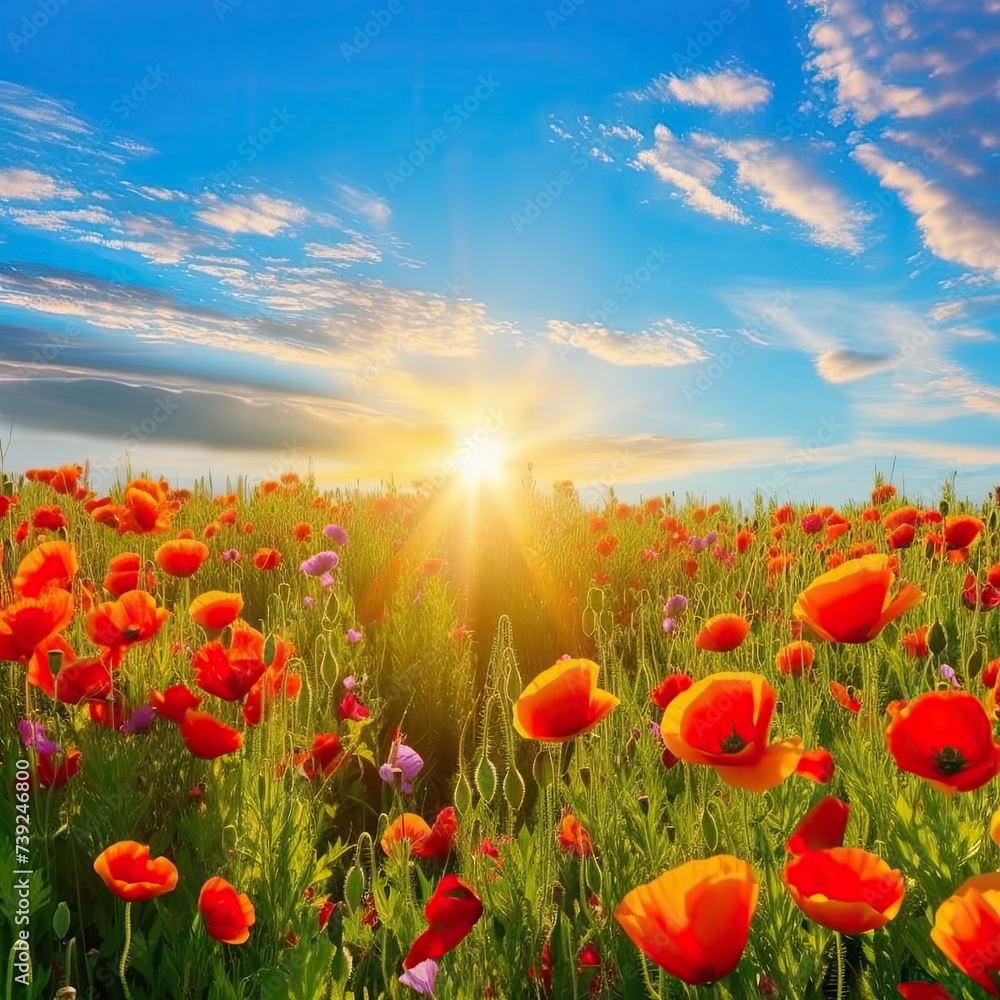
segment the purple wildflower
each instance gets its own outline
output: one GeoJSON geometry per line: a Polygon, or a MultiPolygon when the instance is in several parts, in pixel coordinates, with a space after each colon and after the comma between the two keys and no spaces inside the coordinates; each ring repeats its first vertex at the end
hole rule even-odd
{"type": "Polygon", "coordinates": [[[379,768],[379,774],[382,779],[395,787],[398,776],[400,790],[405,794],[412,794],[412,782],[420,771],[423,765],[423,760],[413,749],[394,740],[391,746],[388,760],[379,768]]]}
{"type": "Polygon", "coordinates": [[[957,689],[961,688],[961,683],[958,681],[955,670],[948,664],[942,664],[940,667],[940,674],[943,679],[950,682],[953,688],[957,689]]]}
{"type": "Polygon", "coordinates": [[[156,709],[149,705],[145,705],[135,710],[124,725],[120,727],[120,731],[127,735],[132,735],[144,732],[149,729],[155,720],[156,716],[156,709]]]}
{"type": "Polygon", "coordinates": [[[341,526],[334,524],[328,524],[322,530],[323,534],[328,538],[334,541],[336,544],[343,545],[348,542],[348,534],[341,526]]]}
{"type": "Polygon", "coordinates": [[[704,551],[709,545],[708,541],[700,536],[692,535],[689,539],[689,543],[691,548],[694,553],[699,553],[704,551]]]}
{"type": "Polygon", "coordinates": [[[663,617],[662,626],[664,633],[669,635],[671,633],[676,629],[678,623],[676,618],[668,617],[663,617]]]}
{"type": "Polygon", "coordinates": [[[335,581],[333,576],[329,573],[324,573],[319,577],[319,581],[323,587],[329,587],[333,585],[335,581]]]}
{"type": "Polygon", "coordinates": [[[356,679],[353,675],[349,675],[343,679],[343,684],[346,690],[351,691],[356,687],[357,683],[356,679]]]}
{"type": "Polygon", "coordinates": [[[47,739],[43,724],[29,720],[20,720],[18,727],[24,747],[33,747],[41,756],[49,756],[62,750],[61,746],[53,741],[47,739]]]}
{"type": "Polygon", "coordinates": [[[662,740],[662,736],[660,727],[655,721],[649,721],[649,727],[650,731],[653,737],[658,740],[662,740]]]}
{"type": "Polygon", "coordinates": [[[349,643],[354,644],[360,642],[363,637],[362,631],[353,629],[348,629],[347,636],[349,643]]]}
{"type": "MultiPolygon", "coordinates": [[[[331,571],[339,564],[339,556],[336,552],[325,550],[317,553],[303,561],[300,565],[300,570],[308,575],[323,578],[330,575],[331,571]]],[[[324,587],[330,584],[324,583],[324,587]]],[[[332,576],[329,581],[332,583],[332,576]]]]}
{"type": "Polygon", "coordinates": [[[677,618],[686,610],[688,603],[687,598],[683,595],[678,594],[670,597],[664,606],[663,611],[664,615],[668,617],[677,618]]]}
{"type": "Polygon", "coordinates": [[[718,532],[713,530],[706,535],[704,540],[707,547],[713,545],[717,542],[718,538],[718,532]]]}
{"type": "Polygon", "coordinates": [[[312,608],[315,604],[315,600],[310,596],[305,596],[303,599],[303,605],[307,610],[312,608]]]}
{"type": "Polygon", "coordinates": [[[432,996],[435,986],[436,978],[438,971],[438,963],[433,959],[426,959],[405,972],[399,978],[399,982],[424,995],[432,996]]]}
{"type": "Polygon", "coordinates": [[[231,548],[223,551],[220,555],[220,560],[225,562],[230,561],[239,562],[241,558],[241,554],[239,550],[235,548],[231,548]]]}

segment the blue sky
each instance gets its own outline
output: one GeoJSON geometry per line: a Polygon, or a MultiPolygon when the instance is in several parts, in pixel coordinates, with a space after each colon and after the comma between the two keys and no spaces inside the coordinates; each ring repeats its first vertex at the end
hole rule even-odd
{"type": "Polygon", "coordinates": [[[12,429],[7,468],[90,459],[96,486],[108,485],[126,458],[183,483],[205,472],[261,477],[310,463],[323,482],[434,481],[487,457],[517,474],[530,460],[543,483],[570,477],[594,500],[610,485],[628,499],[660,490],[837,501],[867,491],[876,469],[930,499],[953,472],[960,493],[982,497],[999,477],[1000,206],[998,202],[1000,1],[994,0],[831,0],[786,4],[731,0],[659,6],[598,0],[488,4],[408,0],[342,3],[200,0],[159,7],[78,4],[75,0],[11,0],[4,8],[0,88],[0,426],[12,429]]]}

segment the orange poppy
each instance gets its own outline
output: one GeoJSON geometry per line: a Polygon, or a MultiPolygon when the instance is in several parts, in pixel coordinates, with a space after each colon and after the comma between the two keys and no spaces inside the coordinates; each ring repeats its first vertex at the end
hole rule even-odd
{"type": "Polygon", "coordinates": [[[802,741],[796,736],[774,744],[768,744],[771,722],[776,703],[776,692],[762,675],[746,672],[720,672],[702,679],[674,698],[666,710],[661,723],[661,735],[666,746],[679,760],[712,766],[725,783],[759,792],[774,787],[794,772],[802,754],[802,741]]]}
{"type": "Polygon", "coordinates": [[[919,512],[914,506],[903,506],[886,514],[883,519],[882,523],[884,528],[888,533],[903,525],[915,526],[918,522],[919,518],[919,512]]]}
{"type": "Polygon", "coordinates": [[[990,717],[981,702],[972,694],[963,690],[927,691],[909,702],[902,700],[892,702],[886,707],[891,719],[885,734],[886,746],[900,769],[915,774],[949,795],[957,791],[970,791],[988,783],[1000,770],[1000,744],[994,739],[990,717]]]}
{"type": "Polygon", "coordinates": [[[84,471],[81,466],[74,464],[60,466],[48,480],[48,484],[59,494],[74,494],[80,477],[84,471]]]}
{"type": "Polygon", "coordinates": [[[825,850],[842,846],[849,816],[849,804],[833,796],[825,796],[808,811],[787,841],[786,849],[793,856],[797,857],[810,851],[825,850]]]}
{"type": "Polygon", "coordinates": [[[280,552],[272,548],[259,548],[253,557],[253,562],[257,569],[263,571],[269,571],[273,570],[282,562],[283,558],[280,552]]]}
{"type": "Polygon", "coordinates": [[[149,859],[150,847],[128,840],[112,844],[95,859],[93,867],[112,893],[128,902],[149,900],[172,890],[176,887],[179,875],[174,864],[166,858],[149,859]]]}
{"type": "Polygon", "coordinates": [[[285,672],[284,664],[269,667],[251,687],[243,703],[242,710],[247,725],[259,725],[264,715],[264,710],[282,695],[287,699],[295,699],[300,694],[302,679],[298,673],[285,672]]]}
{"type": "Polygon", "coordinates": [[[417,814],[407,812],[402,814],[390,823],[380,841],[380,846],[385,854],[390,854],[395,845],[405,841],[412,847],[413,843],[421,841],[431,833],[431,827],[417,814]]]}
{"type": "Polygon", "coordinates": [[[928,656],[930,652],[928,642],[929,626],[921,626],[900,638],[900,643],[909,658],[916,659],[928,656]]]}
{"type": "Polygon", "coordinates": [[[185,713],[180,726],[180,734],[185,744],[194,755],[204,759],[213,759],[236,752],[242,745],[242,734],[224,724],[209,713],[199,711],[189,708],[185,713]]]}
{"type": "Polygon", "coordinates": [[[183,684],[177,684],[166,689],[161,693],[155,689],[150,688],[149,697],[149,704],[157,710],[158,714],[176,723],[181,724],[188,709],[196,709],[201,703],[202,699],[183,684]]]}
{"type": "Polygon", "coordinates": [[[831,754],[825,748],[816,748],[803,753],[796,767],[795,773],[819,784],[827,784],[831,781],[835,771],[835,762],[831,754]]]}
{"type": "Polygon", "coordinates": [[[635,945],[668,973],[691,985],[707,984],[723,978],[736,969],[746,947],[751,922],[757,901],[759,886],[750,865],[745,861],[729,855],[718,855],[707,859],[689,861],[630,891],[615,910],[615,918],[635,945]]]}
{"type": "Polygon", "coordinates": [[[944,521],[944,541],[947,549],[960,549],[967,548],[978,538],[984,527],[983,520],[970,515],[947,516],[944,521]]]}
{"type": "MultiPolygon", "coordinates": [[[[265,643],[263,635],[243,621],[235,621],[228,648],[216,639],[204,644],[193,655],[191,664],[198,686],[209,693],[230,701],[242,700],[268,667],[264,660],[265,643]]],[[[285,640],[279,638],[275,643],[272,667],[279,670],[294,652],[294,646],[285,640]]]]}
{"type": "Polygon", "coordinates": [[[69,593],[58,589],[50,589],[42,592],[37,597],[20,599],[0,608],[0,660],[25,662],[30,658],[38,644],[65,629],[72,620],[74,612],[73,596],[69,593]]]}
{"type": "Polygon", "coordinates": [[[930,935],[932,940],[951,962],[980,985],[990,996],[1000,996],[1000,949],[996,946],[1000,938],[1000,873],[991,872],[970,877],[948,898],[938,908],[930,935]]]}
{"type": "Polygon", "coordinates": [[[898,914],[905,892],[905,883],[898,869],[892,869],[878,856],[856,848],[833,847],[828,849],[810,850],[790,860],[784,868],[783,879],[794,902],[814,922],[844,934],[858,934],[883,926],[898,914]]]}
{"type": "Polygon", "coordinates": [[[618,536],[613,535],[606,535],[600,539],[596,544],[596,550],[601,556],[606,557],[610,556],[618,546],[619,542],[618,536]]]}
{"type": "Polygon", "coordinates": [[[600,666],[591,660],[579,658],[560,661],[540,674],[524,689],[513,708],[513,726],[522,737],[549,742],[564,742],[591,731],[619,704],[619,699],[607,692],[596,687],[600,666]]]}
{"type": "Polygon", "coordinates": [[[458,822],[456,813],[452,806],[446,806],[439,813],[426,835],[415,838],[411,841],[411,852],[414,856],[426,859],[438,859],[446,857],[452,850],[458,835],[458,822]]]}
{"type": "Polygon", "coordinates": [[[855,713],[860,712],[862,706],[859,700],[851,696],[847,688],[842,684],[832,680],[829,684],[829,690],[832,695],[842,706],[855,713]]]}
{"type": "Polygon", "coordinates": [[[191,576],[198,570],[210,554],[209,549],[203,542],[189,539],[176,539],[165,543],[156,550],[154,557],[158,566],[171,577],[185,578],[191,576]]]}
{"type": "Polygon", "coordinates": [[[719,614],[706,621],[695,639],[695,643],[700,649],[715,652],[727,652],[740,646],[748,634],[750,626],[746,619],[736,614],[719,614]]]}
{"type": "Polygon", "coordinates": [[[130,533],[141,534],[161,534],[171,529],[171,514],[180,505],[170,501],[162,484],[145,479],[134,479],[126,487],[117,522],[117,529],[120,534],[130,533]]]}
{"type": "Polygon", "coordinates": [[[255,914],[253,905],[245,894],[238,894],[231,884],[219,876],[215,876],[205,882],[200,892],[197,905],[208,935],[216,941],[232,945],[245,943],[249,937],[249,927],[255,923],[255,914]]]}
{"type": "Polygon", "coordinates": [[[910,547],[915,539],[915,528],[909,524],[901,524],[890,532],[887,536],[887,543],[890,550],[897,550],[910,547]]]}
{"type": "Polygon", "coordinates": [[[12,585],[14,593],[17,597],[28,598],[37,597],[44,590],[51,587],[71,591],[74,578],[79,568],[73,544],[58,540],[42,543],[29,552],[19,563],[12,585]]]}
{"type": "MultiPolygon", "coordinates": [[[[129,591],[140,589],[141,559],[139,553],[125,552],[114,556],[109,560],[108,571],[103,580],[103,585],[115,598],[119,598],[129,591]]],[[[152,569],[148,569],[145,575],[145,589],[152,592],[155,588],[155,576],[152,569]]]]}
{"type": "Polygon", "coordinates": [[[243,600],[241,594],[212,590],[204,593],[196,597],[189,606],[189,615],[196,623],[206,629],[218,630],[234,623],[243,609],[243,600]]]}
{"type": "Polygon", "coordinates": [[[792,614],[807,624],[817,636],[827,641],[857,644],[869,641],[877,636],[884,626],[923,600],[925,594],[912,584],[905,584],[895,598],[889,598],[895,575],[888,567],[888,557],[884,555],[867,555],[849,561],[817,578],[797,597],[792,614]]]}
{"type": "Polygon", "coordinates": [[[799,640],[788,643],[777,652],[775,661],[778,671],[784,675],[799,676],[803,671],[811,668],[814,662],[815,654],[812,644],[804,640],[799,640]]]}
{"type": "Polygon", "coordinates": [[[574,814],[568,810],[564,810],[559,831],[557,835],[557,841],[562,852],[566,854],[572,854],[578,858],[592,857],[594,853],[592,841],[589,833],[582,825],[574,814]]]}
{"type": "Polygon", "coordinates": [[[292,536],[298,541],[303,542],[311,542],[313,531],[312,525],[307,522],[299,522],[292,527],[292,536]]]}
{"type": "Polygon", "coordinates": [[[896,487],[890,484],[882,484],[875,487],[871,493],[871,503],[878,505],[883,504],[897,495],[896,487]]]}
{"type": "Polygon", "coordinates": [[[100,657],[77,658],[74,649],[62,636],[52,635],[37,645],[29,662],[27,676],[28,682],[43,690],[49,697],[67,704],[77,704],[86,699],[107,697],[111,690],[111,671],[120,665],[120,657],[106,649],[100,657]],[[53,659],[57,665],[57,674],[52,673],[53,659]]]}
{"type": "Polygon", "coordinates": [[[93,608],[86,617],[86,629],[88,636],[96,645],[114,648],[147,642],[155,636],[170,616],[170,612],[163,608],[158,608],[152,595],[144,591],[134,590],[124,594],[115,601],[102,603],[93,608]]]}

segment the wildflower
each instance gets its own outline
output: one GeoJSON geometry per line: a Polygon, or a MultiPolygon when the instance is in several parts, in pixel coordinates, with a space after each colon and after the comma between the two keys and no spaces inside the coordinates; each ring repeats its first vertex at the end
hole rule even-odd
{"type": "Polygon", "coordinates": [[[665,617],[662,622],[662,627],[665,634],[669,635],[676,629],[678,622],[676,618],[665,617]]]}
{"type": "Polygon", "coordinates": [[[705,623],[695,639],[695,644],[703,650],[715,652],[727,652],[740,646],[749,632],[749,624],[743,617],[733,614],[721,614],[709,619],[705,623]]]}
{"type": "Polygon", "coordinates": [[[720,672],[699,680],[671,701],[661,721],[661,731],[667,747],[678,759],[713,767],[724,782],[731,785],[761,791],[774,787],[794,771],[802,754],[802,742],[796,736],[774,744],[768,744],[771,722],[777,699],[773,688],[761,675],[741,672],[720,672]]]}
{"type": "Polygon", "coordinates": [[[200,892],[197,906],[208,935],[216,941],[233,945],[245,943],[249,937],[249,929],[255,922],[255,914],[253,905],[245,894],[238,893],[230,883],[216,875],[205,882],[200,892]]]}
{"type": "Polygon", "coordinates": [[[417,964],[412,968],[404,971],[399,978],[399,982],[421,994],[429,996],[433,996],[438,970],[438,963],[429,958],[417,964]]]}
{"type": "Polygon", "coordinates": [[[824,519],[819,513],[813,512],[806,515],[801,519],[800,524],[803,532],[808,535],[814,534],[820,531],[824,526],[824,519]]]}
{"type": "Polygon", "coordinates": [[[235,548],[231,548],[220,553],[220,560],[224,562],[232,561],[238,563],[241,559],[241,551],[235,548]]]}
{"type": "Polygon", "coordinates": [[[292,527],[292,535],[296,541],[303,542],[307,542],[311,541],[313,532],[312,526],[307,522],[299,522],[292,527]]]}
{"type": "Polygon", "coordinates": [[[897,550],[910,547],[915,539],[915,528],[909,524],[901,524],[886,535],[888,547],[892,550],[897,550]]]}
{"type": "Polygon", "coordinates": [[[225,725],[210,713],[198,711],[189,708],[185,713],[179,728],[182,739],[192,754],[204,759],[213,759],[236,752],[241,747],[243,738],[241,733],[225,725]]]}
{"type": "Polygon", "coordinates": [[[337,553],[329,550],[325,550],[315,554],[300,563],[300,570],[307,575],[321,578],[329,576],[332,571],[339,564],[340,558],[337,553]]]}
{"type": "Polygon", "coordinates": [[[34,509],[31,520],[31,524],[37,530],[54,531],[67,527],[68,522],[61,508],[56,505],[41,505],[34,509]]]}
{"type": "Polygon", "coordinates": [[[82,754],[77,748],[69,748],[58,763],[54,763],[58,754],[39,754],[36,765],[36,772],[40,787],[47,789],[57,790],[62,787],[78,773],[82,764],[82,754]]]}
{"type": "Polygon", "coordinates": [[[54,741],[47,739],[44,726],[42,723],[24,719],[17,724],[24,747],[34,748],[39,755],[48,756],[60,752],[62,747],[54,741]]]}
{"type": "Polygon", "coordinates": [[[380,846],[385,854],[391,854],[393,849],[397,844],[405,842],[412,848],[413,843],[422,840],[430,834],[431,828],[418,814],[406,812],[400,815],[388,825],[380,841],[380,846]]]}
{"type": "Polygon", "coordinates": [[[111,845],[95,859],[93,867],[112,893],[127,902],[149,900],[172,890],[176,887],[179,875],[174,864],[165,857],[150,859],[150,847],[133,841],[122,841],[111,845]]]}
{"type": "Polygon", "coordinates": [[[322,533],[327,537],[339,545],[345,545],[348,541],[348,534],[341,526],[334,524],[328,524],[322,529],[322,533]]]}
{"type": "Polygon", "coordinates": [[[554,742],[564,742],[591,731],[619,704],[619,699],[607,692],[596,687],[600,666],[589,659],[561,660],[537,676],[523,691],[514,706],[514,727],[523,738],[554,742]]]}
{"type": "Polygon", "coordinates": [[[283,560],[281,553],[272,548],[259,548],[253,557],[253,561],[256,568],[261,571],[273,571],[283,560]]]}
{"type": "Polygon", "coordinates": [[[156,714],[155,708],[150,705],[144,705],[132,712],[126,721],[119,729],[124,735],[134,735],[146,732],[155,722],[156,714]]]}
{"type": "Polygon", "coordinates": [[[962,598],[964,606],[974,611],[978,606],[980,610],[990,610],[1000,604],[1000,587],[996,587],[988,582],[979,588],[975,574],[969,573],[965,578],[963,585],[962,598]]]}
{"type": "Polygon", "coordinates": [[[693,679],[685,673],[668,674],[650,694],[650,701],[663,711],[667,708],[674,698],[691,687],[693,683],[693,679]]]}
{"type": "Polygon", "coordinates": [[[827,749],[817,748],[803,753],[796,767],[795,773],[819,784],[828,784],[832,779],[835,769],[835,761],[827,749]]]}
{"type": "Polygon", "coordinates": [[[799,823],[788,840],[786,846],[787,851],[795,858],[811,851],[825,850],[843,846],[844,837],[849,817],[849,807],[847,803],[833,796],[828,795],[823,798],[810,809],[799,823]]]}
{"type": "Polygon", "coordinates": [[[315,603],[315,599],[310,596],[305,596],[302,601],[304,609],[308,610],[314,607],[315,603]]]}
{"type": "Polygon", "coordinates": [[[452,806],[446,806],[438,814],[433,824],[424,836],[413,839],[411,843],[411,851],[414,856],[426,859],[439,859],[447,857],[454,847],[459,832],[457,814],[452,806]]]}
{"type": "Polygon", "coordinates": [[[886,707],[891,720],[885,732],[886,745],[900,769],[917,775],[947,794],[973,790],[989,782],[1000,770],[1000,745],[994,740],[990,718],[981,702],[971,693],[958,690],[924,692],[911,701],[897,700],[886,707]]]}
{"type": "Polygon", "coordinates": [[[107,572],[103,580],[103,587],[111,593],[113,597],[119,598],[129,591],[138,590],[143,583],[146,590],[152,592],[155,588],[155,575],[151,569],[147,569],[146,574],[142,573],[141,557],[138,553],[124,552],[114,556],[109,560],[107,572]]]}
{"type": "Polygon", "coordinates": [[[348,642],[353,645],[361,641],[363,637],[362,631],[348,628],[347,635],[348,642]]]}
{"type": "Polygon", "coordinates": [[[690,861],[666,872],[658,878],[629,892],[615,911],[615,917],[636,946],[671,975],[691,985],[707,984],[723,978],[735,970],[744,952],[759,890],[758,883],[748,863],[729,855],[718,855],[707,859],[690,861]],[[699,919],[698,914],[711,914],[711,919],[699,919]]]}
{"type": "Polygon", "coordinates": [[[928,642],[929,626],[921,626],[900,638],[900,643],[909,658],[914,659],[925,658],[930,652],[928,642]]]}
{"type": "Polygon", "coordinates": [[[310,780],[320,777],[328,779],[334,775],[346,759],[337,733],[332,732],[315,735],[310,750],[297,754],[293,758],[293,763],[302,766],[303,773],[310,780]]]}
{"type": "Polygon", "coordinates": [[[158,566],[169,575],[180,578],[185,578],[194,574],[209,556],[209,548],[202,542],[186,539],[176,539],[165,543],[155,550],[154,558],[158,566]]]}
{"type": "Polygon", "coordinates": [[[592,841],[590,835],[571,811],[565,810],[563,814],[557,839],[561,852],[571,854],[578,858],[592,857],[594,853],[592,841]]]}
{"type": "Polygon", "coordinates": [[[348,720],[361,721],[370,717],[370,712],[356,697],[352,691],[348,691],[339,704],[337,710],[338,718],[342,721],[348,720]]]}
{"type": "Polygon", "coordinates": [[[939,669],[940,674],[942,678],[950,683],[953,689],[961,689],[961,684],[957,678],[955,670],[949,664],[942,664],[939,669]]]}
{"type": "Polygon", "coordinates": [[[871,491],[871,501],[873,504],[880,505],[887,502],[897,495],[897,491],[894,485],[888,484],[879,484],[871,491]]]}
{"type": "Polygon", "coordinates": [[[966,549],[978,538],[984,527],[984,522],[979,518],[969,515],[957,515],[944,518],[944,541],[947,549],[966,549]]]}
{"type": "Polygon", "coordinates": [[[818,577],[799,596],[792,611],[796,618],[805,621],[815,634],[826,641],[863,644],[877,636],[884,626],[923,600],[925,594],[911,584],[904,585],[895,598],[889,598],[895,575],[888,567],[888,556],[866,554],[818,577]]]}
{"type": "Polygon", "coordinates": [[[12,583],[13,592],[17,597],[26,598],[38,597],[47,588],[55,588],[68,591],[72,589],[73,581],[79,569],[73,544],[58,540],[40,544],[32,550],[20,561],[12,583]]]}
{"type": "Polygon", "coordinates": [[[403,794],[412,794],[412,783],[423,766],[423,759],[411,748],[401,742],[403,737],[397,730],[392,741],[387,761],[380,766],[379,774],[383,781],[395,787],[398,779],[399,787],[403,794]]]}
{"type": "Polygon", "coordinates": [[[995,944],[1000,938],[1000,873],[989,873],[973,876],[963,882],[955,892],[938,907],[930,935],[932,940],[951,962],[980,985],[992,996],[1000,996],[1000,954],[995,944]]]}
{"type": "Polygon", "coordinates": [[[471,931],[483,912],[482,902],[470,885],[454,874],[447,874],[439,883],[425,907],[425,916],[429,925],[415,940],[403,962],[404,969],[412,969],[428,958],[436,960],[458,945],[471,931]]]}
{"type": "Polygon", "coordinates": [[[153,597],[145,591],[132,590],[113,602],[105,602],[94,607],[86,617],[86,629],[88,637],[97,645],[113,648],[124,647],[147,642],[157,634],[170,616],[170,612],[163,608],[158,608],[153,597]]]}
{"type": "Polygon", "coordinates": [[[677,594],[668,599],[663,608],[663,614],[668,617],[679,618],[687,608],[688,604],[687,598],[683,595],[677,594]]]}
{"type": "Polygon", "coordinates": [[[845,686],[840,683],[832,680],[829,685],[830,692],[833,696],[842,706],[855,713],[859,712],[862,706],[860,701],[852,697],[845,686]]]}
{"type": "Polygon", "coordinates": [[[51,636],[63,631],[73,618],[74,609],[72,595],[60,589],[48,589],[36,597],[17,600],[0,608],[0,660],[26,662],[32,655],[37,645],[51,636]]]}
{"type": "Polygon", "coordinates": [[[156,710],[159,715],[169,719],[178,725],[182,723],[188,709],[196,709],[201,703],[202,699],[183,684],[177,684],[166,689],[161,693],[151,688],[149,692],[150,703],[156,710]]]}
{"type": "Polygon", "coordinates": [[[191,603],[188,610],[190,616],[195,623],[206,629],[219,630],[234,623],[238,619],[243,607],[243,600],[241,594],[212,590],[197,596],[191,603]]]}
{"type": "Polygon", "coordinates": [[[803,640],[799,640],[788,643],[777,652],[775,661],[778,671],[785,675],[798,676],[813,666],[815,654],[810,642],[803,640]]]}

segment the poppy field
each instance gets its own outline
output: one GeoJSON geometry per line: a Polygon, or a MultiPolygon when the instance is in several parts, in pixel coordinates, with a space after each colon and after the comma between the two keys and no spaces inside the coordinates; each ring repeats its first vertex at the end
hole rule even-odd
{"type": "Polygon", "coordinates": [[[0,475],[0,724],[4,794],[0,808],[0,936],[5,1000],[16,998],[472,998],[973,998],[1000,996],[1000,746],[997,730],[1000,664],[1000,512],[995,499],[911,498],[879,478],[857,504],[790,504],[757,495],[750,504],[665,495],[585,506],[571,481],[545,487],[528,476],[506,489],[322,490],[309,476],[175,488],[147,473],[97,496],[81,465],[0,475]]]}

